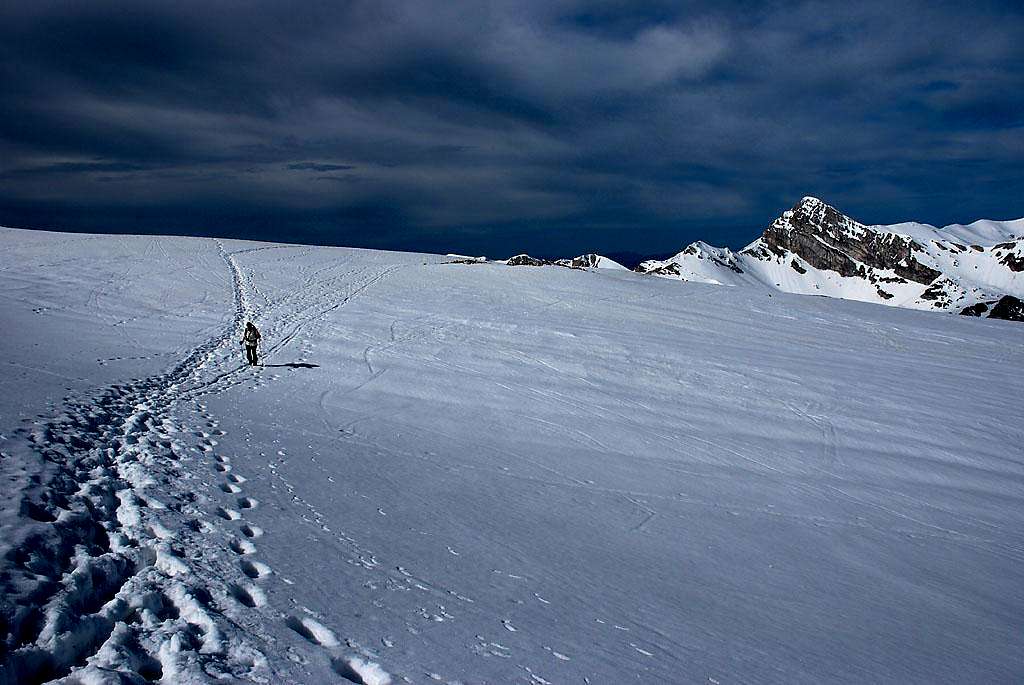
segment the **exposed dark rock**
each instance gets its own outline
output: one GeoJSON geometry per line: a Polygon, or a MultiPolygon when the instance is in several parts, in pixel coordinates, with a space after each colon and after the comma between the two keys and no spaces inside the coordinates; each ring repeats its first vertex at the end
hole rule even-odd
{"type": "Polygon", "coordinates": [[[920,296],[921,299],[926,300],[937,300],[946,296],[947,294],[945,288],[946,281],[937,281],[924,291],[920,296]]]}
{"type": "Polygon", "coordinates": [[[744,273],[742,269],[737,265],[731,261],[724,260],[720,259],[713,255],[709,255],[708,258],[711,261],[719,265],[729,269],[738,274],[744,273]]]}
{"type": "Polygon", "coordinates": [[[1012,295],[1004,295],[997,302],[980,302],[964,308],[960,313],[960,315],[981,317],[988,311],[987,317],[1012,321],[1024,322],[1024,302],[1012,295]]]}
{"type": "Polygon", "coordinates": [[[639,265],[636,270],[640,273],[646,273],[656,275],[665,275],[676,276],[680,275],[680,268],[678,263],[674,262],[670,262],[666,264],[651,268],[645,267],[644,264],[639,265]]]}
{"type": "Polygon", "coordinates": [[[596,254],[591,253],[589,254],[581,255],[576,257],[571,260],[570,265],[575,268],[594,268],[598,267],[601,257],[596,254]]]}
{"type": "Polygon", "coordinates": [[[927,288],[919,297],[923,300],[932,301],[933,307],[940,309],[949,309],[953,304],[952,299],[953,293],[957,292],[958,288],[957,284],[948,278],[938,279],[927,288]]]}
{"type": "Polygon", "coordinates": [[[755,257],[761,260],[766,260],[770,258],[772,254],[767,248],[763,242],[761,242],[756,244],[756,246],[744,251],[744,253],[755,257]]]}
{"type": "Polygon", "coordinates": [[[507,266],[543,266],[552,264],[552,262],[545,260],[534,258],[526,254],[519,254],[507,260],[507,266]]]}
{"type": "Polygon", "coordinates": [[[892,299],[894,295],[880,288],[876,288],[878,295],[885,300],[892,299]]]}
{"type": "Polygon", "coordinates": [[[804,268],[794,259],[791,262],[790,266],[796,271],[801,274],[804,274],[808,271],[804,268]]]}
{"type": "Polygon", "coordinates": [[[569,259],[560,259],[555,262],[557,265],[571,268],[580,269],[595,268],[599,266],[601,256],[594,253],[590,253],[582,255],[569,259]]]}
{"type": "Polygon", "coordinates": [[[983,302],[980,302],[973,305],[966,307],[960,311],[960,315],[979,317],[987,311],[988,311],[989,305],[983,302]]]}
{"type": "Polygon", "coordinates": [[[984,247],[980,246],[981,245],[972,244],[973,245],[970,245],[971,249],[972,249],[979,252],[984,252],[984,247]]]}
{"type": "Polygon", "coordinates": [[[992,307],[988,317],[1013,321],[1024,322],[1024,303],[1018,298],[1011,295],[1004,295],[992,307]]]}
{"type": "Polygon", "coordinates": [[[1001,263],[1007,266],[1011,271],[1018,272],[1024,271],[1024,256],[1018,255],[1013,252],[1009,252],[1001,259],[1001,263]]]}
{"type": "Polygon", "coordinates": [[[684,249],[683,254],[696,256],[697,258],[702,260],[706,259],[718,265],[729,269],[736,273],[741,274],[745,272],[734,262],[731,253],[727,253],[726,257],[723,259],[713,252],[709,252],[696,242],[684,249]]]}
{"type": "Polygon", "coordinates": [[[805,198],[771,224],[761,237],[764,245],[775,254],[782,256],[788,251],[797,255],[816,268],[834,271],[846,277],[862,276],[859,262],[871,267],[893,271],[902,277],[923,284],[929,284],[942,274],[916,261],[914,250],[922,250],[921,246],[909,238],[892,234],[878,233],[842,214],[830,206],[814,198],[805,198]]]}

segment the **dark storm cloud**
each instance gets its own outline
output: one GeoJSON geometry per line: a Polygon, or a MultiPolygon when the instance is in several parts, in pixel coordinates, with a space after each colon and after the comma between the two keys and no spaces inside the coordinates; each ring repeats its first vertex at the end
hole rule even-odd
{"type": "Polygon", "coordinates": [[[323,172],[349,170],[356,168],[353,165],[305,162],[286,165],[288,169],[297,170],[310,170],[323,172]]]}
{"type": "Polygon", "coordinates": [[[940,223],[1024,215],[1024,17],[1016,3],[821,3],[449,2],[195,3],[153,2],[11,2],[0,7],[0,218],[7,225],[228,235],[386,247],[489,252],[671,251],[695,237],[740,245],[803,194],[817,194],[867,222],[916,219],[940,223]]]}
{"type": "Polygon", "coordinates": [[[92,172],[132,172],[147,169],[144,165],[124,162],[60,162],[34,167],[18,168],[8,171],[5,175],[9,176],[42,175],[46,176],[62,174],[80,174],[92,172]]]}

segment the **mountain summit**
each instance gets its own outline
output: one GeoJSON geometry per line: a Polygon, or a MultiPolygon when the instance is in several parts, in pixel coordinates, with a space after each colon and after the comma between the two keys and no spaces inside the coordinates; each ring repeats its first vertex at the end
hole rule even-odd
{"type": "Polygon", "coordinates": [[[715,284],[759,286],[782,291],[882,303],[897,306],[981,315],[1010,306],[1024,295],[1024,219],[1002,222],[982,220],[968,225],[953,225],[942,228],[911,222],[892,225],[864,225],[817,198],[808,196],[773,221],[759,238],[738,253],[697,241],[666,261],[644,261],[636,270],[662,277],[715,284]]]}

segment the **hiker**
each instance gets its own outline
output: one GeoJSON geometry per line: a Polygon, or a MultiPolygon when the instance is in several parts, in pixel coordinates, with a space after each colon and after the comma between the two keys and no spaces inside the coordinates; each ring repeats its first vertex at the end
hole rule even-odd
{"type": "Polygon", "coordinates": [[[258,365],[257,352],[257,347],[261,337],[260,333],[253,323],[249,320],[246,324],[241,343],[245,348],[247,358],[249,365],[254,366],[258,365]]]}

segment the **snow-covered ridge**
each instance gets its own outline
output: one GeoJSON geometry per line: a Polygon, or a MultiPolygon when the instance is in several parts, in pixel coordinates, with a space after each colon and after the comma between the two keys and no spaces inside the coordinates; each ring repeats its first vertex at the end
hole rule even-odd
{"type": "Polygon", "coordinates": [[[864,225],[817,198],[805,197],[769,225],[761,236],[738,253],[696,241],[668,260],[643,262],[636,271],[681,280],[736,286],[748,285],[795,293],[859,300],[919,309],[960,312],[981,306],[983,312],[1008,295],[1010,301],[1024,296],[1024,219],[1009,221],[980,220],[965,226],[957,224],[941,228],[910,222],[891,225],[864,225]]]}
{"type": "Polygon", "coordinates": [[[926,224],[914,222],[905,222],[889,225],[879,225],[870,227],[876,230],[907,236],[921,242],[932,240],[943,241],[953,240],[962,244],[988,246],[1022,237],[1024,237],[1024,218],[1014,220],[998,221],[982,219],[966,225],[960,224],[953,224],[939,228],[926,224]]]}
{"type": "Polygon", "coordinates": [[[628,270],[624,266],[609,258],[595,253],[588,253],[569,259],[546,260],[532,257],[527,254],[516,255],[503,262],[508,266],[542,266],[553,265],[579,269],[588,269],[593,268],[619,270],[628,270]]]}

